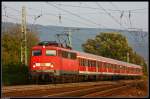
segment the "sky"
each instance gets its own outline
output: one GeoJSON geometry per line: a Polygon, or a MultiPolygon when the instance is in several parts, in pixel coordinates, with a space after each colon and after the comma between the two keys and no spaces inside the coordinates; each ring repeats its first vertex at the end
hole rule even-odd
{"type": "Polygon", "coordinates": [[[98,28],[103,28],[124,29],[134,29],[138,30],[141,29],[144,31],[148,31],[148,2],[2,2],[2,21],[4,22],[8,22],[21,23],[22,6],[25,6],[26,10],[26,14],[27,16],[26,18],[27,24],[31,24],[50,25],[60,26],[75,27],[98,28]]]}

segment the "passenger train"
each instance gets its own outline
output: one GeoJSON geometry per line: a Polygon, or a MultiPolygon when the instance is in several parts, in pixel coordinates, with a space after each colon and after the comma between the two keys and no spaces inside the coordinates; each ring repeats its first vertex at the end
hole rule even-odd
{"type": "Polygon", "coordinates": [[[110,80],[123,79],[136,78],[140,78],[143,74],[142,70],[142,66],[120,61],[113,59],[100,56],[82,52],[77,51],[67,48],[62,47],[61,45],[55,42],[45,41],[43,41],[37,45],[32,47],[30,61],[29,65],[30,77],[34,80],[41,80],[53,82],[53,81],[58,82],[75,82],[86,81],[105,80],[110,80]]]}

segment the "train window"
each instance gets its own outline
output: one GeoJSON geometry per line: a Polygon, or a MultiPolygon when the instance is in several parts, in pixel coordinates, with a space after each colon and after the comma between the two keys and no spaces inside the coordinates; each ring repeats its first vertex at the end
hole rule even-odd
{"type": "Polygon", "coordinates": [[[83,64],[81,65],[84,66],[85,66],[85,59],[82,59],[83,64]]]}
{"type": "Polygon", "coordinates": [[[94,65],[96,68],[96,61],[94,61],[94,65]]]}
{"type": "Polygon", "coordinates": [[[81,66],[83,66],[84,62],[82,58],[81,61],[81,66]]]}
{"type": "Polygon", "coordinates": [[[62,51],[62,57],[67,58],[68,57],[68,53],[66,51],[62,51]]]}
{"type": "Polygon", "coordinates": [[[76,53],[71,53],[71,59],[76,59],[76,55],[77,57],[76,53]]]}
{"type": "Polygon", "coordinates": [[[107,67],[109,70],[109,63],[107,63],[107,67]]]}
{"type": "Polygon", "coordinates": [[[114,63],[113,68],[115,71],[116,69],[116,65],[114,63]]]}
{"type": "Polygon", "coordinates": [[[84,59],[81,59],[81,66],[84,66],[84,59]]]}
{"type": "Polygon", "coordinates": [[[79,64],[81,67],[81,58],[79,58],[79,64]]]}
{"type": "Polygon", "coordinates": [[[103,63],[103,68],[107,68],[105,67],[106,65],[106,63],[103,63]]]}
{"type": "Polygon", "coordinates": [[[41,56],[42,55],[42,51],[40,50],[33,50],[32,52],[32,56],[41,56]]]}
{"type": "Polygon", "coordinates": [[[116,65],[114,63],[113,68],[114,71],[116,69],[116,65]]]}
{"type": "Polygon", "coordinates": [[[122,66],[120,64],[120,70],[122,70],[122,66]]]}
{"type": "Polygon", "coordinates": [[[92,62],[91,60],[91,66],[95,65],[94,64],[93,60],[92,62]]]}
{"type": "Polygon", "coordinates": [[[87,66],[87,63],[85,58],[84,61],[84,66],[87,66]]]}
{"type": "Polygon", "coordinates": [[[116,67],[114,63],[113,65],[113,69],[114,71],[116,67]]]}
{"type": "Polygon", "coordinates": [[[109,63],[107,63],[107,67],[109,70],[110,65],[109,67],[109,63]]]}
{"type": "Polygon", "coordinates": [[[108,64],[108,68],[110,69],[111,68],[111,64],[108,64]]]}
{"type": "Polygon", "coordinates": [[[96,61],[92,61],[91,60],[93,68],[95,65],[96,67],[96,61]]]}
{"type": "Polygon", "coordinates": [[[110,64],[110,68],[111,70],[113,65],[111,64],[110,64]]]}
{"type": "Polygon", "coordinates": [[[82,59],[82,66],[84,66],[84,59],[82,59]]]}
{"type": "Polygon", "coordinates": [[[107,62],[105,68],[107,69],[108,68],[108,64],[107,62]]]}
{"type": "Polygon", "coordinates": [[[80,66],[82,66],[82,59],[80,57],[79,60],[80,66]]]}
{"type": "Polygon", "coordinates": [[[56,56],[56,50],[46,50],[46,56],[56,56]]]}
{"type": "Polygon", "coordinates": [[[83,65],[81,66],[85,66],[86,64],[86,62],[84,58],[83,61],[83,65]]]}
{"type": "Polygon", "coordinates": [[[88,66],[90,66],[90,61],[88,59],[88,66]]]}
{"type": "Polygon", "coordinates": [[[123,71],[125,69],[123,65],[122,68],[123,71]]]}
{"type": "Polygon", "coordinates": [[[83,66],[83,60],[82,62],[83,59],[81,57],[80,62],[80,66],[83,66]]]}
{"type": "Polygon", "coordinates": [[[91,61],[89,59],[88,61],[88,65],[90,68],[91,64],[91,61]]]}
{"type": "Polygon", "coordinates": [[[90,66],[93,66],[93,61],[91,59],[90,64],[90,66]]]}
{"type": "Polygon", "coordinates": [[[118,65],[116,65],[116,70],[118,70],[118,65]]]}
{"type": "Polygon", "coordinates": [[[87,66],[87,61],[88,60],[84,59],[84,66],[87,66]]]}
{"type": "Polygon", "coordinates": [[[100,67],[100,62],[96,61],[96,66],[99,67],[100,67]]]}
{"type": "Polygon", "coordinates": [[[80,66],[83,66],[83,60],[82,62],[83,59],[81,57],[80,62],[80,66]]]}
{"type": "Polygon", "coordinates": [[[110,63],[108,68],[111,69],[111,65],[110,63]]]}
{"type": "Polygon", "coordinates": [[[72,53],[66,52],[68,53],[68,57],[66,57],[71,59],[72,57],[71,58],[72,53]]]}
{"type": "Polygon", "coordinates": [[[79,65],[80,67],[80,58],[78,58],[79,65]]]}
{"type": "Polygon", "coordinates": [[[62,51],[62,57],[72,59],[76,59],[77,58],[76,55],[77,57],[76,53],[69,52],[65,51],[62,51]]]}
{"type": "Polygon", "coordinates": [[[115,65],[111,64],[111,68],[113,71],[114,66],[115,65]]]}
{"type": "Polygon", "coordinates": [[[103,63],[104,62],[99,62],[100,69],[101,67],[102,69],[103,63]]]}
{"type": "Polygon", "coordinates": [[[133,68],[132,70],[134,74],[135,70],[135,69],[133,68]]]}
{"type": "Polygon", "coordinates": [[[111,65],[111,69],[113,70],[113,66],[114,67],[112,63],[111,65]]]}
{"type": "Polygon", "coordinates": [[[58,50],[58,56],[62,56],[62,54],[61,50],[58,50]]]}
{"type": "Polygon", "coordinates": [[[88,60],[86,58],[86,66],[88,66],[88,60]]]}

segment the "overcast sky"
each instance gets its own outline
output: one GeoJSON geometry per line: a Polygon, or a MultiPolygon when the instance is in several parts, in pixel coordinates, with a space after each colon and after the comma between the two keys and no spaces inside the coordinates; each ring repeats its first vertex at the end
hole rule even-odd
{"type": "Polygon", "coordinates": [[[105,28],[123,29],[130,28],[137,28],[141,29],[141,27],[144,31],[148,31],[148,2],[2,2],[2,21],[6,22],[10,22],[21,23],[21,12],[22,6],[26,6],[27,19],[27,23],[33,24],[50,25],[64,26],[79,27],[100,28],[98,27],[105,28]],[[39,18],[36,16],[40,16],[39,18]]]}

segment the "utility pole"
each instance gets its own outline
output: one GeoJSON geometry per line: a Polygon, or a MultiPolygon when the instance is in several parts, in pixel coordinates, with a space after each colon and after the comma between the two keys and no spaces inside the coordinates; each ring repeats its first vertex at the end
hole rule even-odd
{"type": "Polygon", "coordinates": [[[72,48],[71,35],[71,30],[69,28],[68,33],[68,37],[69,43],[69,47],[72,48]]]}
{"type": "Polygon", "coordinates": [[[127,62],[129,62],[129,52],[127,52],[127,62]]]}
{"type": "Polygon", "coordinates": [[[26,10],[24,6],[22,8],[22,18],[21,31],[22,32],[21,35],[21,63],[27,65],[27,42],[26,33],[27,35],[26,28],[26,10]]]}
{"type": "Polygon", "coordinates": [[[77,31],[81,29],[78,28],[74,28],[76,29],[68,29],[68,37],[69,45],[72,49],[72,38],[71,40],[72,33],[73,31],[77,31]]]}

